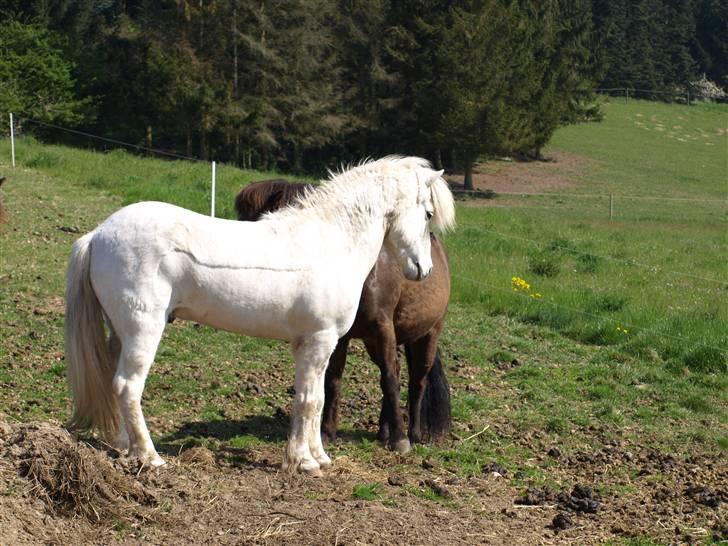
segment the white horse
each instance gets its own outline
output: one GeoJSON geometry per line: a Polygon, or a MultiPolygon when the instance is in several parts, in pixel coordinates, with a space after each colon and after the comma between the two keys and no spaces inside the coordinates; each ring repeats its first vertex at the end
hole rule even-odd
{"type": "Polygon", "coordinates": [[[65,340],[69,382],[75,404],[68,428],[99,431],[108,441],[144,463],[154,466],[165,464],[154,448],[142,413],[141,402],[145,381],[167,322],[176,317],[251,336],[281,339],[291,342],[295,364],[295,392],[289,437],[283,468],[318,474],[331,463],[321,444],[320,423],[324,400],[324,373],[332,351],[353,322],[365,278],[373,266],[384,243],[400,258],[405,276],[413,281],[427,277],[432,269],[429,229],[444,230],[454,223],[454,201],[440,171],[433,171],[424,159],[411,157],[386,157],[331,176],[329,180],[303,197],[297,206],[270,214],[257,223],[210,218],[169,204],[148,201],[124,207],[74,243],[69,265],[66,292],[65,340]]]}

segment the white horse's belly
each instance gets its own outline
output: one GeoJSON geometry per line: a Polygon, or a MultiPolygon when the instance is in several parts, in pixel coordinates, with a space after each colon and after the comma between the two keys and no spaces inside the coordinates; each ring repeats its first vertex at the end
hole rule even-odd
{"type": "Polygon", "coordinates": [[[323,272],[303,271],[275,271],[258,269],[210,270],[195,264],[188,263],[189,270],[184,273],[184,279],[178,279],[170,307],[174,316],[183,319],[196,321],[216,328],[251,336],[290,340],[320,331],[333,329],[346,331],[349,325],[343,326],[354,315],[358,301],[341,295],[336,284],[321,278],[323,272]]]}
{"type": "Polygon", "coordinates": [[[293,334],[288,319],[291,307],[284,302],[285,293],[269,294],[260,282],[253,285],[259,286],[261,291],[247,289],[251,277],[256,277],[255,271],[226,276],[239,279],[241,283],[216,283],[206,286],[203,290],[191,289],[179,291],[177,300],[172,302],[172,311],[174,316],[181,319],[195,321],[216,328],[251,336],[289,340],[293,334]]]}

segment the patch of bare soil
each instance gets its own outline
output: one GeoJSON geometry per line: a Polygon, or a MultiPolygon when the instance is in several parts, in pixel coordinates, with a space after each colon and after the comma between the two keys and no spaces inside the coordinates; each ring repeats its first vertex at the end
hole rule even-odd
{"type": "MultiPolygon", "coordinates": [[[[470,197],[487,201],[496,194],[522,193],[535,194],[569,189],[577,186],[580,174],[588,167],[592,160],[578,155],[564,152],[552,152],[546,159],[534,161],[504,160],[493,161],[476,166],[473,178],[474,192],[470,197]]],[[[468,194],[463,189],[463,173],[446,174],[446,178],[455,194],[468,194]]]]}
{"type": "Polygon", "coordinates": [[[529,506],[550,506],[556,513],[550,527],[558,534],[573,536],[587,528],[592,528],[597,536],[622,537],[648,536],[679,544],[711,539],[717,542],[728,540],[728,467],[723,453],[705,453],[686,456],[678,456],[661,452],[647,445],[621,440],[618,429],[591,426],[581,432],[589,435],[595,447],[563,454],[557,446],[548,446],[536,432],[531,438],[517,437],[516,443],[537,453],[536,459],[540,467],[548,467],[550,478],[564,487],[554,489],[530,487],[514,502],[529,506]]]}
{"type": "Polygon", "coordinates": [[[495,462],[484,463],[481,474],[462,479],[426,459],[412,465],[415,454],[405,456],[410,464],[402,467],[403,457],[389,452],[366,464],[340,455],[322,479],[289,474],[279,471],[281,454],[269,447],[237,449],[227,448],[215,453],[199,445],[167,458],[168,464],[159,470],[146,470],[102,448],[75,439],[59,426],[46,423],[12,423],[0,416],[0,544],[119,544],[137,540],[150,544],[186,543],[211,544],[598,544],[611,537],[649,536],[679,543],[710,537],[726,540],[727,469],[719,456],[682,460],[651,450],[606,439],[601,449],[562,455],[557,447],[546,449],[537,438],[520,438],[520,442],[542,450],[557,488],[516,488],[509,473],[495,462]],[[362,500],[353,495],[354,486],[377,483],[376,500],[362,500]]]}

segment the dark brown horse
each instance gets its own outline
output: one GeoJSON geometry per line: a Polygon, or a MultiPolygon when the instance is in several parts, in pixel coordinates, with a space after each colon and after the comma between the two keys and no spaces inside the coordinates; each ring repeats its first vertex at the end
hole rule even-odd
{"type": "MultiPolygon", "coordinates": [[[[438,238],[431,234],[433,270],[428,278],[417,283],[405,280],[395,257],[382,250],[375,265],[365,282],[356,318],[350,330],[339,342],[330,359],[325,378],[325,402],[321,434],[327,442],[336,439],[342,380],[348,344],[351,338],[362,339],[369,355],[380,368],[383,397],[379,425],[378,439],[387,443],[390,448],[401,453],[409,451],[411,442],[421,442],[424,438],[438,439],[449,433],[451,421],[449,386],[446,380],[437,344],[444,323],[450,292],[449,264],[445,250],[438,238]],[[406,433],[399,401],[400,387],[397,347],[404,344],[409,373],[408,411],[409,419],[409,440],[406,433]]],[[[284,180],[269,180],[254,183],[241,190],[235,198],[235,207],[239,220],[254,221],[264,214],[284,206],[295,206],[296,200],[311,185],[290,183],[284,180]]]]}

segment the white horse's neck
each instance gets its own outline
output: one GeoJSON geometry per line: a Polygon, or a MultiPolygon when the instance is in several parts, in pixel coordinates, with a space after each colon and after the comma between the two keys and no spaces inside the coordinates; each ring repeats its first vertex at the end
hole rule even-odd
{"type": "Polygon", "coordinates": [[[372,265],[381,247],[388,227],[388,221],[392,211],[396,209],[398,192],[396,179],[377,162],[372,162],[355,168],[335,176],[329,181],[306,194],[300,199],[299,206],[273,213],[270,217],[286,223],[292,231],[313,221],[328,224],[332,229],[345,234],[352,242],[359,252],[366,251],[372,254],[372,265]]]}

